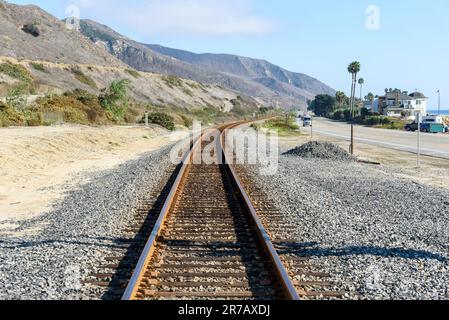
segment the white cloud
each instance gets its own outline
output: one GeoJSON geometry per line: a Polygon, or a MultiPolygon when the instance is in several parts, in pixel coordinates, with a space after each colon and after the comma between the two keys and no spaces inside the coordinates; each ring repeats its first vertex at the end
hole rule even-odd
{"type": "Polygon", "coordinates": [[[82,17],[92,16],[101,17],[105,21],[112,19],[141,34],[152,36],[157,35],[184,35],[207,36],[234,35],[254,35],[270,33],[276,28],[276,23],[272,20],[252,13],[250,0],[151,0],[133,1],[101,0],[97,1],[87,0],[79,0],[74,2],[80,6],[82,17]]]}

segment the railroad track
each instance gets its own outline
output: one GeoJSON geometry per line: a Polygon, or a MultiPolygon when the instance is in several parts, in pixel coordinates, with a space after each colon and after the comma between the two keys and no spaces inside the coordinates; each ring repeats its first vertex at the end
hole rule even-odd
{"type": "MultiPolygon", "coordinates": [[[[191,151],[185,155],[183,163],[174,168],[171,176],[161,187],[161,192],[147,199],[135,216],[135,224],[125,231],[132,236],[122,241],[116,256],[107,258],[106,263],[100,269],[105,271],[93,275],[87,282],[92,285],[109,289],[103,299],[145,300],[172,299],[293,299],[304,299],[341,298],[344,294],[329,280],[329,276],[313,269],[308,263],[308,258],[302,255],[300,246],[288,238],[294,227],[285,222],[282,215],[260,188],[254,185],[242,166],[207,164],[194,165],[190,162],[195,152],[211,145],[209,133],[204,133],[204,137],[191,146],[191,151]]],[[[221,156],[230,158],[234,155],[223,155],[222,148],[223,138],[216,140],[218,153],[210,152],[214,157],[221,156]]],[[[241,125],[241,123],[220,127],[221,131],[241,125]]]]}
{"type": "MultiPolygon", "coordinates": [[[[204,133],[204,137],[195,143],[191,150],[187,155],[157,220],[123,296],[123,300],[173,299],[298,299],[298,295],[281,261],[232,168],[225,164],[193,164],[189,161],[193,158],[195,151],[203,149],[211,143],[209,133],[204,133]]],[[[225,156],[221,148],[222,141],[215,141],[218,152],[210,151],[213,157],[225,156]]],[[[224,126],[219,129],[222,131],[232,126],[224,126]]]]}

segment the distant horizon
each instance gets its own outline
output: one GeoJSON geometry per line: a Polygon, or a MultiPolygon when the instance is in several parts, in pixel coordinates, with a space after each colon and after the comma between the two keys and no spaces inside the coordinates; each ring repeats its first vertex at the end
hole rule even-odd
{"type": "Polygon", "coordinates": [[[363,68],[359,76],[365,78],[364,96],[369,92],[380,94],[391,87],[409,91],[419,90],[429,97],[429,105],[438,105],[436,90],[441,90],[442,105],[449,106],[449,83],[445,80],[449,70],[449,42],[444,40],[449,32],[449,23],[447,23],[448,1],[437,1],[431,5],[423,1],[409,2],[405,0],[390,1],[379,0],[373,5],[364,0],[341,2],[330,0],[318,0],[314,2],[301,2],[290,0],[274,2],[266,0],[229,0],[225,2],[216,0],[132,0],[125,2],[114,0],[87,1],[83,0],[7,0],[12,3],[37,5],[60,19],[69,17],[69,5],[77,5],[82,19],[89,18],[106,25],[120,33],[139,42],[150,43],[193,52],[232,54],[265,60],[293,72],[304,73],[321,81],[333,88],[350,94],[350,76],[346,70],[350,61],[359,60],[363,68]]]}

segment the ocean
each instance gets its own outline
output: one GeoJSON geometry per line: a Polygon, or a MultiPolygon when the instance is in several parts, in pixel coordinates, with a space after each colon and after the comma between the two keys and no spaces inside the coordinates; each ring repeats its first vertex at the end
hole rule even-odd
{"type": "MultiPolygon", "coordinates": [[[[442,109],[440,112],[441,115],[445,115],[449,116],[449,110],[447,109],[442,109]]],[[[434,115],[438,115],[438,110],[428,110],[428,113],[434,115]]]]}

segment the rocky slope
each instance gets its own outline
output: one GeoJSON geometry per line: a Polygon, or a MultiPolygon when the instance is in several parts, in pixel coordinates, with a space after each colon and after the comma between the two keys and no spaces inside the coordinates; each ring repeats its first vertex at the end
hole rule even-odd
{"type": "Polygon", "coordinates": [[[326,93],[335,95],[335,90],[315,79],[306,75],[288,71],[265,61],[230,55],[218,54],[196,54],[185,51],[167,48],[157,45],[151,45],[139,43],[120,34],[106,26],[91,20],[81,20],[81,32],[92,41],[122,61],[139,70],[175,75],[197,81],[218,85],[241,92],[253,97],[266,104],[290,108],[305,107],[308,99],[312,99],[317,94],[326,93]]]}
{"type": "Polygon", "coordinates": [[[33,5],[21,6],[0,1],[0,56],[6,56],[20,59],[41,60],[56,62],[75,64],[90,64],[104,66],[125,66],[122,62],[112,56],[106,51],[94,45],[84,37],[74,30],[69,30],[64,22],[62,22],[38,7],[33,5]]]}
{"type": "Polygon", "coordinates": [[[0,0],[0,99],[23,80],[24,72],[28,82],[32,81],[36,96],[51,93],[60,93],[78,88],[98,94],[102,88],[107,87],[114,80],[126,78],[132,81],[132,97],[141,102],[159,106],[168,106],[186,109],[202,108],[212,106],[224,111],[229,111],[237,104],[241,107],[257,108],[258,102],[237,92],[214,85],[203,84],[192,81],[145,72],[138,72],[112,55],[106,50],[94,44],[76,30],[67,29],[66,24],[36,6],[19,6],[0,0]],[[21,70],[16,66],[23,66],[27,71],[21,70]]]}

